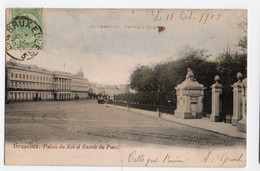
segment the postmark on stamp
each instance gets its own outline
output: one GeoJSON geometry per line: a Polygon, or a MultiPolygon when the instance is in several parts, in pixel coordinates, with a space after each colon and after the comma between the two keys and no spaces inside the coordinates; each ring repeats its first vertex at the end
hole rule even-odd
{"type": "Polygon", "coordinates": [[[29,60],[35,57],[39,52],[39,51],[43,49],[43,38],[44,34],[43,29],[43,9],[9,9],[7,10],[12,10],[7,14],[11,15],[7,16],[6,33],[6,54],[12,58],[20,61],[29,60]]]}

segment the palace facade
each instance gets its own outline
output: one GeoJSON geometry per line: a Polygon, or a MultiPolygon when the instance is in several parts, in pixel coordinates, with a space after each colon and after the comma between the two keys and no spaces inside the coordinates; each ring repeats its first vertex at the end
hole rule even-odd
{"type": "Polygon", "coordinates": [[[114,99],[114,95],[130,93],[134,93],[136,92],[132,89],[131,88],[129,84],[122,84],[120,85],[96,85],[92,86],[92,92],[100,96],[101,95],[107,99],[114,99]]]}
{"type": "Polygon", "coordinates": [[[6,65],[6,101],[19,101],[42,100],[63,100],[80,99],[84,99],[89,98],[89,81],[84,78],[84,74],[81,69],[77,74],[72,74],[67,72],[55,71],[53,72],[46,69],[35,66],[21,64],[14,62],[8,61],[6,65]]]}

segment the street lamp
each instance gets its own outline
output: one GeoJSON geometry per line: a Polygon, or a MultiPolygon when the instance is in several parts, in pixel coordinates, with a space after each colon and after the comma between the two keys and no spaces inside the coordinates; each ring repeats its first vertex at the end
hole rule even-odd
{"type": "Polygon", "coordinates": [[[115,93],[113,98],[114,106],[115,108],[115,93]]]}
{"type": "Polygon", "coordinates": [[[157,97],[158,97],[157,102],[157,112],[159,117],[161,117],[161,113],[159,109],[159,105],[160,101],[159,99],[160,93],[160,88],[158,88],[158,92],[157,97]]]}
{"type": "Polygon", "coordinates": [[[171,111],[171,100],[168,100],[169,107],[169,111],[171,111]]]}
{"type": "Polygon", "coordinates": [[[129,110],[129,90],[127,93],[127,110],[129,110]]]}
{"type": "Polygon", "coordinates": [[[168,100],[169,107],[170,109],[171,101],[171,100],[168,100]]]}

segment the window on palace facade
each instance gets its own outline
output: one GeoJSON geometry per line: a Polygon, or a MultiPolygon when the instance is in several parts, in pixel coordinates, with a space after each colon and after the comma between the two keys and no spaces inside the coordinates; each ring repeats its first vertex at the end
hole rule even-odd
{"type": "Polygon", "coordinates": [[[21,74],[19,74],[19,78],[21,78],[21,74]]]}
{"type": "Polygon", "coordinates": [[[16,73],[15,73],[15,77],[16,79],[18,74],[16,73]]]}
{"type": "Polygon", "coordinates": [[[39,77],[37,75],[37,80],[39,80],[39,77]]]}
{"type": "Polygon", "coordinates": [[[11,73],[11,77],[13,77],[13,73],[11,73]]]}
{"type": "Polygon", "coordinates": [[[26,79],[28,79],[28,75],[26,75],[26,79]]]}
{"type": "Polygon", "coordinates": [[[25,74],[23,74],[23,78],[25,78],[25,74]]]}

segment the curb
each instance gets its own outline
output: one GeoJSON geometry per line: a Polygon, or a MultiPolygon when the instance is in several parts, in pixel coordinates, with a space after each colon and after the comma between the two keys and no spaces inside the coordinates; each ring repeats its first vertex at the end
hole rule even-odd
{"type": "MultiPolygon", "coordinates": [[[[161,117],[160,118],[165,120],[188,126],[204,130],[220,134],[227,136],[233,137],[235,138],[246,139],[246,133],[241,132],[237,132],[235,127],[225,124],[221,122],[211,122],[207,120],[202,120],[204,121],[202,122],[212,123],[211,126],[212,128],[212,125],[214,129],[214,127],[225,126],[228,131],[218,131],[213,129],[209,129],[202,126],[204,124],[200,124],[200,126],[199,126],[195,124],[187,123],[195,120],[199,120],[202,121],[201,119],[196,119],[186,120],[174,117],[173,115],[165,114],[166,113],[161,113],[161,117]]],[[[139,114],[155,117],[159,118],[158,117],[158,113],[157,112],[142,110],[141,109],[129,108],[129,111],[132,112],[139,114]]],[[[105,104],[108,106],[109,106],[124,110],[127,110],[127,108],[122,106],[116,106],[109,104],[105,104]]]]}

